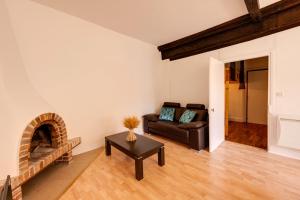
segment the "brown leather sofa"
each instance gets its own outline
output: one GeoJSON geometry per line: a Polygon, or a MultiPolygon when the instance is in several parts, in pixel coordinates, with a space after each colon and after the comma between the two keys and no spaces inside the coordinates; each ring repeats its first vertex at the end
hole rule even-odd
{"type": "Polygon", "coordinates": [[[170,107],[175,108],[175,114],[174,121],[165,121],[159,120],[159,114],[148,114],[143,116],[143,128],[145,133],[154,134],[158,135],[183,143],[187,145],[191,148],[196,150],[200,150],[208,147],[208,112],[203,104],[187,104],[186,108],[180,106],[180,103],[166,102],[163,105],[163,107],[170,107]],[[186,109],[193,110],[197,113],[192,122],[184,124],[180,124],[179,121],[181,115],[186,109]]]}

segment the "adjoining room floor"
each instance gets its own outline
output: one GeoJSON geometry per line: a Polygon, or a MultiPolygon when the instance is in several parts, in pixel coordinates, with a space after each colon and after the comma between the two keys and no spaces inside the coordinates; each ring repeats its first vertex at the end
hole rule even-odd
{"type": "Polygon", "coordinates": [[[23,200],[39,200],[43,199],[48,200],[55,200],[59,198],[72,184],[76,179],[97,157],[103,150],[103,148],[101,148],[84,153],[79,155],[73,156],[73,160],[70,164],[60,163],[54,164],[50,166],[44,170],[39,174],[30,180],[22,186],[23,200]]]}
{"type": "Polygon", "coordinates": [[[267,125],[260,124],[248,123],[246,126],[246,123],[230,121],[229,124],[228,132],[228,136],[226,136],[226,140],[234,142],[248,145],[264,149],[267,149],[267,125]]]}
{"type": "Polygon", "coordinates": [[[226,141],[216,150],[212,153],[205,151],[196,152],[186,147],[155,136],[148,136],[164,143],[165,143],[165,153],[166,165],[162,167],[158,166],[157,161],[157,155],[152,156],[144,161],[144,179],[140,181],[136,180],[134,174],[134,161],[114,148],[112,148],[112,155],[108,158],[104,152],[93,162],[60,199],[61,200],[71,200],[75,199],[88,200],[97,200],[101,199],[110,200],[157,200],[161,199],[174,200],[191,200],[212,199],[217,200],[221,199],[232,200],[237,199],[260,200],[275,199],[281,200],[285,199],[294,200],[299,199],[300,193],[300,184],[299,180],[300,168],[300,161],[271,154],[261,149],[226,141]]]}

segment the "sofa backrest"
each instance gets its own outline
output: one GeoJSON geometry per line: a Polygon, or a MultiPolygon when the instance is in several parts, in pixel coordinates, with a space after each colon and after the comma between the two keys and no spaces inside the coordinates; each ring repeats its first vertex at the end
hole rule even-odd
{"type": "Polygon", "coordinates": [[[174,121],[177,122],[178,122],[180,117],[184,111],[185,110],[182,110],[186,108],[180,106],[180,103],[172,102],[164,102],[163,107],[168,107],[175,108],[175,114],[174,121]]]}
{"type": "Polygon", "coordinates": [[[194,121],[208,121],[208,110],[206,109],[202,110],[193,110],[197,112],[197,114],[193,120],[194,121]]]}
{"type": "Polygon", "coordinates": [[[191,104],[187,104],[186,108],[190,110],[192,110],[196,112],[197,112],[197,114],[193,120],[194,121],[207,121],[208,117],[208,111],[209,110],[205,109],[205,105],[203,104],[193,104],[189,103],[191,104]]]}
{"type": "Polygon", "coordinates": [[[179,108],[175,108],[175,115],[174,120],[175,122],[179,122],[179,120],[181,116],[184,112],[186,109],[185,107],[181,107],[179,108]]]}
{"type": "Polygon", "coordinates": [[[167,107],[178,108],[180,107],[180,103],[172,102],[164,102],[163,107],[167,107]]]}
{"type": "Polygon", "coordinates": [[[203,104],[188,104],[187,103],[186,108],[189,109],[204,110],[205,109],[205,105],[203,104]]]}
{"type": "Polygon", "coordinates": [[[181,108],[180,103],[172,102],[164,102],[163,107],[170,107],[175,108],[175,114],[174,121],[177,122],[178,122],[181,116],[187,109],[192,110],[196,112],[197,112],[197,114],[193,120],[194,121],[207,121],[208,117],[208,112],[206,108],[205,110],[205,105],[203,104],[187,104],[187,106],[186,107],[182,107],[181,108]]]}

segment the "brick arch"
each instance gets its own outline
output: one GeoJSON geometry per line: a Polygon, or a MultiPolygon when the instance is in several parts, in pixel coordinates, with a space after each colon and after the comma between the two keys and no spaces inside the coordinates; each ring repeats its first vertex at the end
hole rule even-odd
{"type": "Polygon", "coordinates": [[[36,129],[42,125],[46,124],[51,125],[54,130],[51,137],[52,141],[52,145],[55,149],[56,148],[60,147],[67,143],[67,133],[65,124],[63,120],[58,114],[54,113],[46,113],[38,116],[29,123],[23,132],[23,134],[21,140],[19,152],[19,173],[21,174],[28,170],[29,166],[30,148],[31,140],[36,129]]]}

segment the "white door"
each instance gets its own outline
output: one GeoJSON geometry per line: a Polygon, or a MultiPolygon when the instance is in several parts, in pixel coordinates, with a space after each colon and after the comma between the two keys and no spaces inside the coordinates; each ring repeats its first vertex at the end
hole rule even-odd
{"type": "Polygon", "coordinates": [[[224,141],[225,129],[225,83],[224,85],[225,68],[224,63],[214,58],[210,58],[209,75],[209,151],[211,152],[218,148],[219,145],[224,141]]]}

